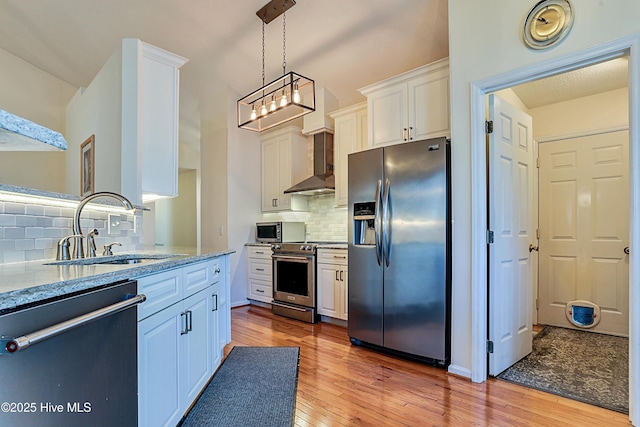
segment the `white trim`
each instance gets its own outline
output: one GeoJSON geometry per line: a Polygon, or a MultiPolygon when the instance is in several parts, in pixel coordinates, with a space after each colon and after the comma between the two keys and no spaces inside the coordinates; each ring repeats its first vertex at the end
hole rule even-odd
{"type": "Polygon", "coordinates": [[[428,81],[434,80],[438,80],[445,76],[449,76],[449,57],[444,58],[402,73],[381,81],[372,84],[359,89],[359,92],[368,97],[372,93],[384,89],[389,86],[409,81],[417,77],[426,76],[432,78],[428,81]]]}
{"type": "Polygon", "coordinates": [[[470,378],[471,376],[471,371],[468,369],[457,365],[452,364],[448,366],[448,373],[449,373],[460,376],[466,378],[470,378]]]}
{"type": "Polygon", "coordinates": [[[471,155],[472,159],[471,172],[471,277],[471,294],[472,310],[471,314],[472,330],[472,360],[471,379],[475,382],[481,382],[486,380],[488,373],[486,346],[487,339],[488,311],[487,256],[486,231],[488,226],[487,209],[475,207],[487,206],[486,149],[485,120],[485,91],[473,83],[471,89],[471,155]]]}
{"type": "Polygon", "coordinates": [[[640,38],[634,40],[631,46],[629,60],[629,128],[630,142],[629,146],[630,174],[630,225],[630,247],[633,248],[629,256],[630,318],[629,333],[629,398],[630,420],[633,425],[640,425],[640,417],[638,412],[640,408],[640,370],[640,352],[638,348],[640,344],[640,294],[637,287],[640,282],[640,250],[640,246],[636,244],[640,239],[640,123],[640,54],[640,38]]]}
{"type": "Polygon", "coordinates": [[[547,136],[542,138],[538,138],[537,141],[539,143],[546,143],[570,139],[572,139],[599,135],[628,130],[630,126],[626,125],[597,129],[593,129],[575,132],[564,134],[547,136]]]}
{"type": "Polygon", "coordinates": [[[484,236],[487,225],[486,210],[487,205],[486,190],[487,186],[484,124],[485,118],[485,107],[484,96],[489,93],[519,84],[568,71],[629,54],[629,90],[630,170],[630,246],[632,250],[629,257],[630,321],[629,364],[629,396],[630,420],[634,426],[640,422],[638,414],[640,407],[639,395],[640,339],[640,292],[636,289],[640,282],[640,245],[636,248],[635,242],[640,242],[640,53],[640,36],[636,34],[564,56],[470,83],[471,165],[471,192],[472,196],[471,223],[471,283],[472,361],[471,378],[475,383],[487,380],[487,356],[485,352],[488,320],[487,313],[487,249],[484,236]]]}

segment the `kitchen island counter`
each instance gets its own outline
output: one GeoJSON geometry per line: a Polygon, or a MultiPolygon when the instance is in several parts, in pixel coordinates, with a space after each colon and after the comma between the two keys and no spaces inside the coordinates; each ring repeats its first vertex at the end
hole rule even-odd
{"type": "MultiPolygon", "coordinates": [[[[132,264],[70,264],[57,263],[53,260],[45,260],[0,264],[0,315],[17,307],[69,294],[128,279],[133,279],[188,264],[234,253],[234,250],[222,250],[188,247],[167,247],[160,250],[127,252],[126,255],[134,255],[138,257],[150,256],[138,263],[132,264]]],[[[125,254],[116,254],[111,259],[122,258],[125,254]]],[[[81,262],[90,262],[104,257],[96,257],[87,261],[77,260],[81,262]]]]}

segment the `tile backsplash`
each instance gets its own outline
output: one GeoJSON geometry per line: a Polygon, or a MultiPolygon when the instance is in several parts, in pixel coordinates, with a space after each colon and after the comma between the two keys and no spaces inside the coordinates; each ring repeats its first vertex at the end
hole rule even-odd
{"type": "Polygon", "coordinates": [[[307,241],[314,241],[347,242],[347,237],[348,229],[347,225],[348,217],[346,207],[334,207],[335,201],[335,194],[321,195],[309,197],[309,212],[287,212],[269,213],[263,214],[263,221],[300,221],[306,223],[307,241]]]}
{"type": "MultiPolygon", "coordinates": [[[[38,204],[37,200],[30,202],[9,202],[0,200],[0,263],[6,263],[50,259],[55,259],[58,239],[72,234],[72,226],[75,209],[71,208],[38,204]]],[[[143,249],[142,240],[142,213],[130,214],[116,214],[95,210],[88,206],[82,210],[81,227],[86,236],[89,229],[94,228],[98,229],[98,234],[95,238],[97,253],[101,255],[104,245],[117,241],[121,243],[122,247],[114,247],[114,252],[137,250],[143,249]],[[110,214],[112,225],[108,225],[110,214]],[[107,234],[110,228],[112,234],[107,234]]],[[[85,240],[85,249],[87,244],[85,240]]]]}

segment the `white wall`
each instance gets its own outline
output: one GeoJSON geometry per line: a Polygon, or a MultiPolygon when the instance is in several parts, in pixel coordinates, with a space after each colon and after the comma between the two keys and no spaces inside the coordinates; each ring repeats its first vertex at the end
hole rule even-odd
{"type": "MultiPolygon", "coordinates": [[[[76,88],[35,67],[7,51],[0,49],[0,108],[49,128],[60,132],[65,136],[65,107],[75,92],[76,88]]],[[[13,152],[3,151],[0,156],[0,182],[15,185],[62,193],[65,189],[65,167],[66,151],[38,152],[13,152]],[[29,173],[25,173],[25,166],[29,167],[29,173]]]]}
{"type": "Polygon", "coordinates": [[[571,3],[575,6],[576,17],[572,31],[560,45],[545,51],[534,51],[526,48],[521,39],[521,31],[523,20],[529,9],[535,2],[516,2],[508,0],[494,0],[478,2],[471,2],[464,0],[449,0],[449,29],[452,147],[453,241],[453,260],[452,371],[462,375],[471,376],[472,366],[472,326],[471,311],[472,282],[471,221],[473,209],[484,209],[484,206],[471,206],[471,106],[470,87],[473,82],[507,73],[528,66],[576,52],[586,48],[640,32],[640,2],[633,0],[576,0],[571,3]]]}
{"type": "Polygon", "coordinates": [[[629,117],[628,88],[623,88],[595,95],[580,98],[568,101],[531,109],[527,112],[533,117],[533,136],[536,140],[566,135],[593,130],[604,130],[628,125],[629,117]]]}
{"type": "Polygon", "coordinates": [[[178,176],[178,196],[173,198],[162,199],[155,202],[155,239],[156,245],[169,246],[178,246],[197,247],[197,222],[196,211],[197,201],[197,170],[182,170],[178,176]]]}
{"type": "Polygon", "coordinates": [[[214,96],[210,97],[203,105],[201,117],[201,160],[202,164],[201,177],[201,232],[202,246],[220,249],[231,249],[237,252],[230,257],[231,294],[230,299],[232,306],[246,303],[246,243],[253,240],[253,229],[261,214],[260,199],[260,148],[259,135],[255,132],[238,129],[236,119],[236,101],[242,96],[227,89],[214,96]]]}
{"type": "MultiPolygon", "coordinates": [[[[122,46],[118,47],[87,88],[80,88],[67,106],[67,140],[68,144],[66,186],[65,193],[73,195],[80,195],[80,146],[90,135],[95,134],[95,191],[109,191],[121,193],[121,180],[122,100],[122,46]]],[[[137,203],[136,199],[132,198],[132,202],[137,203]]],[[[122,192],[127,197],[131,196],[122,192]]]]}

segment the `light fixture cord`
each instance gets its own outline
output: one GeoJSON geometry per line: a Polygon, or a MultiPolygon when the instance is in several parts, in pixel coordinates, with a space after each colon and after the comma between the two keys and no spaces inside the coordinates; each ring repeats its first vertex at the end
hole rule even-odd
{"type": "Polygon", "coordinates": [[[287,0],[284,0],[283,3],[283,61],[282,65],[283,69],[283,75],[286,74],[286,6],[287,0]]]}
{"type": "Polygon", "coordinates": [[[265,21],[263,18],[262,23],[262,85],[264,88],[265,84],[265,21]]]}

